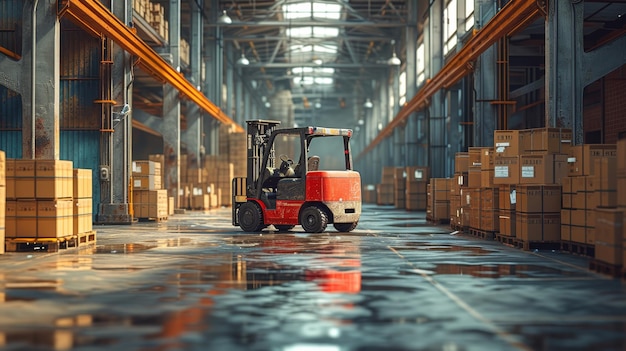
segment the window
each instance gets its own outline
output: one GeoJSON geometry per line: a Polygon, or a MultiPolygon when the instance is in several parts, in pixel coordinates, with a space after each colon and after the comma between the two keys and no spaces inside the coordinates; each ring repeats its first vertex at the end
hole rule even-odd
{"type": "Polygon", "coordinates": [[[457,0],[451,0],[447,5],[444,11],[443,17],[444,25],[444,54],[446,54],[450,51],[456,46],[457,40],[456,34],[457,28],[457,0]]]}

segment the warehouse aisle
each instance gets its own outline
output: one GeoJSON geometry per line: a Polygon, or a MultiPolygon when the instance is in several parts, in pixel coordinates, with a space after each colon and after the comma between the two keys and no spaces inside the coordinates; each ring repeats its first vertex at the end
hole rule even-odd
{"type": "Polygon", "coordinates": [[[174,215],[166,222],[143,222],[130,226],[96,226],[98,237],[96,247],[52,253],[8,253],[0,258],[0,348],[4,350],[274,350],[295,351],[318,350],[555,350],[623,350],[626,346],[626,283],[587,271],[587,259],[560,252],[525,252],[495,243],[452,233],[446,227],[427,225],[424,213],[365,204],[360,226],[352,233],[328,232],[314,236],[297,230],[290,233],[246,234],[230,225],[230,209],[174,215]]]}

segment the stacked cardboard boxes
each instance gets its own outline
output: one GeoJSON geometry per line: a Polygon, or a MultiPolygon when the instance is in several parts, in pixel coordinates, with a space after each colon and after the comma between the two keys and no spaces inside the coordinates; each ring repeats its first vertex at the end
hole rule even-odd
{"type": "Polygon", "coordinates": [[[6,156],[4,151],[0,150],[0,254],[4,254],[5,248],[5,227],[6,200],[6,156]]]}
{"type": "Polygon", "coordinates": [[[15,160],[7,160],[7,179],[12,186],[12,190],[7,193],[6,210],[6,238],[60,238],[75,235],[73,228],[73,174],[72,161],[58,160],[15,160]]]}
{"type": "Polygon", "coordinates": [[[93,214],[92,209],[93,205],[92,192],[93,181],[91,169],[73,169],[73,234],[81,234],[91,232],[93,228],[92,223],[93,214]]]}
{"type": "Polygon", "coordinates": [[[561,241],[594,246],[596,242],[596,212],[597,207],[614,208],[617,204],[616,151],[616,145],[579,145],[571,147],[569,160],[569,177],[563,178],[563,192],[561,218],[563,224],[561,228],[561,241]]]}
{"type": "Polygon", "coordinates": [[[169,40],[169,30],[168,21],[164,19],[165,13],[164,8],[161,4],[157,3],[153,3],[148,0],[133,0],[133,9],[150,24],[157,34],[158,33],[165,41],[169,40]]]}
{"type": "Polygon", "coordinates": [[[204,193],[212,197],[210,201],[210,208],[216,208],[222,206],[232,206],[232,180],[234,177],[235,171],[234,164],[230,162],[227,155],[220,155],[218,156],[205,156],[205,175],[203,178],[202,187],[205,191],[204,193]]]}
{"type": "Polygon", "coordinates": [[[376,188],[377,194],[377,205],[394,205],[394,167],[383,167],[382,174],[381,183],[377,184],[376,188]]]}
{"type": "Polygon", "coordinates": [[[169,205],[167,190],[162,188],[163,175],[162,170],[163,159],[159,159],[158,155],[151,155],[152,160],[139,160],[133,162],[133,193],[132,195],[133,209],[134,218],[163,220],[168,218],[169,211],[168,209],[169,205]]]}
{"type": "Polygon", "coordinates": [[[440,223],[443,222],[449,222],[450,218],[450,185],[454,179],[444,178],[431,178],[427,190],[427,203],[426,218],[431,221],[440,223]]]}
{"type": "Polygon", "coordinates": [[[429,179],[429,168],[423,167],[410,166],[406,168],[405,202],[405,208],[410,211],[426,211],[427,195],[427,186],[429,179]]]}
{"type": "Polygon", "coordinates": [[[456,228],[464,228],[469,227],[469,220],[470,216],[469,209],[469,203],[470,199],[468,190],[469,154],[468,152],[460,152],[455,154],[455,170],[453,180],[450,187],[450,219],[451,227],[456,228]]]}
{"type": "Polygon", "coordinates": [[[608,149],[602,150],[603,158],[596,158],[593,162],[593,171],[596,176],[596,195],[597,207],[595,213],[595,259],[618,269],[626,267],[626,254],[625,250],[626,230],[626,185],[623,181],[626,177],[626,138],[618,141],[615,151],[615,158],[612,157],[612,152],[608,149]]]}
{"type": "Polygon", "coordinates": [[[393,192],[394,204],[395,207],[401,209],[405,208],[406,204],[406,181],[407,175],[405,167],[395,167],[394,170],[393,186],[394,188],[393,192]]]}
{"type": "Polygon", "coordinates": [[[516,189],[516,195],[517,199],[516,208],[516,232],[519,239],[526,242],[534,242],[538,241],[547,242],[556,242],[560,241],[561,191],[561,185],[533,185],[519,184],[516,189]]]}

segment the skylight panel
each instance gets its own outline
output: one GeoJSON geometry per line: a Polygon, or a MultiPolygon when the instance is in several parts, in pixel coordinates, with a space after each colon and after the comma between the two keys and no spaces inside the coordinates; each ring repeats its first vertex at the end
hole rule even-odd
{"type": "Polygon", "coordinates": [[[286,34],[288,37],[299,38],[323,38],[334,37],[338,36],[339,32],[339,28],[335,27],[321,27],[317,26],[313,27],[309,26],[307,27],[294,27],[286,29],[286,34]]]}
{"type": "Polygon", "coordinates": [[[335,20],[339,19],[341,15],[340,10],[341,12],[341,5],[335,4],[319,3],[315,2],[313,5],[313,18],[331,19],[335,19],[335,20]]]}
{"type": "Polygon", "coordinates": [[[295,3],[287,4],[283,6],[283,11],[285,19],[311,18],[311,2],[302,2],[300,3],[295,3]]]}

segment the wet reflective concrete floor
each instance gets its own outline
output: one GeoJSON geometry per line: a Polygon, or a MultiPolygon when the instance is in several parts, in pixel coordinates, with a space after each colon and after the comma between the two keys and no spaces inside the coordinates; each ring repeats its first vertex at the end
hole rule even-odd
{"type": "Polygon", "coordinates": [[[230,209],[172,216],[167,222],[97,227],[97,245],[79,250],[72,249],[56,253],[9,253],[0,257],[0,350],[244,350],[309,351],[390,350],[626,350],[626,283],[588,271],[586,258],[558,252],[528,252],[453,233],[445,227],[427,225],[423,213],[366,205],[359,225],[353,233],[339,233],[330,227],[325,234],[307,235],[298,227],[288,233],[245,234],[230,224],[230,209]]]}

